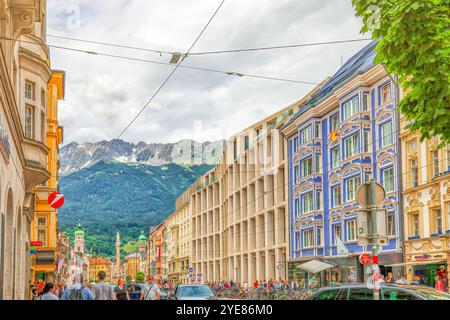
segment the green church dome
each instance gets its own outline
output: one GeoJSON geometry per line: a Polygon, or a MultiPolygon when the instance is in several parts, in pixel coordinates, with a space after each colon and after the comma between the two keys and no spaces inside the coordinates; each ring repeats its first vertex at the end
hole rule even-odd
{"type": "Polygon", "coordinates": [[[83,228],[79,222],[75,230],[75,236],[84,236],[85,234],[84,230],[83,229],[83,228]]]}
{"type": "Polygon", "coordinates": [[[140,236],[139,237],[139,241],[142,242],[146,242],[147,240],[146,236],[145,236],[143,231],[142,231],[140,236]]]}

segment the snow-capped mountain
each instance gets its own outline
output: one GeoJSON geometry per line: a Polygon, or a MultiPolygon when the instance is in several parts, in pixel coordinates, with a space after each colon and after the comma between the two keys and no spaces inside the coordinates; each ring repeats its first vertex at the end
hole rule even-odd
{"type": "Polygon", "coordinates": [[[200,143],[192,140],[183,140],[177,143],[169,143],[165,144],[157,143],[153,143],[147,144],[143,142],[136,144],[117,139],[110,141],[102,141],[94,143],[81,143],[73,142],[61,148],[59,157],[60,161],[60,175],[66,175],[78,171],[84,168],[89,167],[100,161],[107,162],[134,163],[138,163],[157,166],[173,163],[189,166],[194,165],[211,164],[215,164],[222,153],[225,141],[221,141],[200,143]]]}

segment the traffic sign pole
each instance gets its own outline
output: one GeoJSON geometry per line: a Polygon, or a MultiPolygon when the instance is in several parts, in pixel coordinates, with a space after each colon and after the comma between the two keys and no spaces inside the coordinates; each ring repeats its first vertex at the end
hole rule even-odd
{"type": "Polygon", "coordinates": [[[380,271],[378,263],[378,253],[379,251],[377,237],[377,216],[376,193],[376,183],[372,178],[369,182],[371,188],[366,188],[368,193],[367,197],[369,201],[369,221],[371,221],[370,235],[372,246],[372,268],[374,287],[373,292],[374,296],[374,300],[380,300],[380,282],[379,284],[380,271]]]}

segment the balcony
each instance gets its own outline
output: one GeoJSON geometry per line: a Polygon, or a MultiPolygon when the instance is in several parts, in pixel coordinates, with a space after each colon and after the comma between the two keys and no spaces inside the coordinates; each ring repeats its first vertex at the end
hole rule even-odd
{"type": "Polygon", "coordinates": [[[50,178],[51,174],[47,169],[47,165],[48,149],[43,143],[33,140],[28,139],[24,139],[23,144],[23,149],[25,160],[25,165],[24,172],[25,182],[27,190],[30,190],[36,186],[45,182],[50,178]]]}

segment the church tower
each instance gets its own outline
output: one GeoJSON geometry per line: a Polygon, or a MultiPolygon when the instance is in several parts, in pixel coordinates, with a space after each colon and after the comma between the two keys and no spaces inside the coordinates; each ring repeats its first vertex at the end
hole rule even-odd
{"type": "Polygon", "coordinates": [[[75,233],[74,250],[75,254],[82,255],[84,255],[85,250],[84,245],[85,238],[84,240],[85,233],[80,223],[78,223],[74,235],[75,233]]]}

